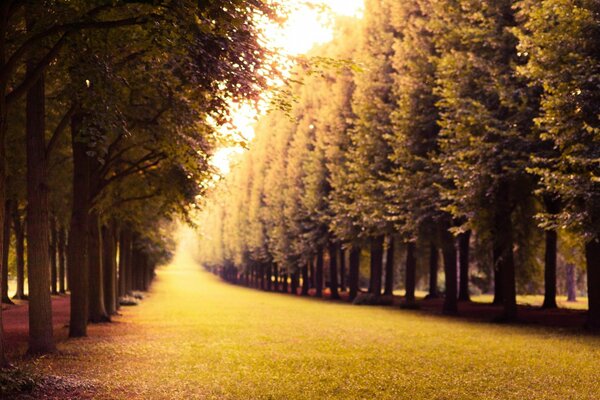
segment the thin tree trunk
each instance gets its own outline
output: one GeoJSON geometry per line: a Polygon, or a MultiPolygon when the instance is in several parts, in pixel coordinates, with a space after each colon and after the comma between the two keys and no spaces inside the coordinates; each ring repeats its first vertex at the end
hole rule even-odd
{"type": "Polygon", "coordinates": [[[61,226],[58,232],[58,259],[59,265],[58,269],[59,283],[59,292],[63,294],[66,293],[66,238],[66,233],[65,228],[61,226]]]}
{"type": "Polygon", "coordinates": [[[58,294],[58,270],[57,257],[58,245],[57,232],[56,221],[54,217],[51,217],[50,222],[50,239],[49,254],[50,258],[51,278],[51,286],[52,294],[58,294]]]}
{"type": "Polygon", "coordinates": [[[295,272],[291,274],[291,293],[294,295],[298,295],[298,274],[299,273],[295,272]]]}
{"type": "Polygon", "coordinates": [[[1,266],[0,266],[2,274],[1,278],[1,286],[2,290],[1,297],[2,298],[1,302],[7,304],[14,304],[11,300],[9,296],[8,289],[8,263],[9,257],[10,235],[10,218],[8,218],[12,206],[10,200],[6,200],[5,203],[4,213],[3,232],[3,236],[2,238],[3,242],[1,250],[1,266]]]}
{"type": "Polygon", "coordinates": [[[282,291],[283,293],[287,293],[289,292],[288,287],[288,274],[286,273],[282,275],[283,280],[282,291]]]}
{"type": "Polygon", "coordinates": [[[93,323],[106,322],[110,320],[105,307],[104,290],[103,262],[102,257],[102,247],[100,231],[99,218],[98,214],[92,211],[89,216],[88,258],[89,272],[89,321],[93,323]]]}
{"type": "Polygon", "coordinates": [[[439,253],[438,249],[434,242],[432,240],[430,244],[429,267],[429,292],[426,298],[435,298],[439,297],[438,287],[437,282],[438,284],[439,253]]]}
{"type": "MultiPolygon", "coordinates": [[[[26,106],[26,144],[27,166],[27,230],[28,244],[27,248],[29,295],[29,345],[28,354],[44,354],[56,351],[53,335],[52,310],[50,288],[49,232],[48,189],[46,150],[45,139],[45,88],[43,76],[27,91],[26,106]]],[[[36,65],[34,60],[28,60],[27,74],[31,74],[36,65]]]]}
{"type": "Polygon", "coordinates": [[[310,263],[306,262],[302,267],[302,286],[301,295],[304,296],[308,296],[309,292],[309,281],[308,272],[309,268],[308,264],[310,263]]]}
{"type": "Polygon", "coordinates": [[[382,281],[383,248],[385,236],[382,235],[371,239],[371,256],[370,260],[371,274],[371,280],[369,289],[369,293],[373,294],[377,296],[381,295],[382,281]]]}
{"type": "Polygon", "coordinates": [[[600,239],[595,239],[588,242],[585,248],[586,258],[588,293],[588,299],[589,303],[588,310],[588,315],[586,325],[587,328],[593,330],[600,330],[600,239]]]}
{"type": "Polygon", "coordinates": [[[515,271],[513,251],[513,230],[510,212],[510,204],[509,185],[503,182],[499,188],[497,194],[497,201],[494,225],[493,246],[494,258],[496,269],[500,274],[500,280],[502,288],[503,312],[501,320],[506,321],[512,321],[517,319],[516,292],[515,271]]]}
{"type": "Polygon", "coordinates": [[[394,285],[394,255],[395,249],[394,236],[390,235],[388,238],[388,245],[386,255],[385,283],[384,294],[389,296],[393,295],[394,285]]]}
{"type": "Polygon", "coordinates": [[[552,309],[557,308],[556,297],[556,280],[557,258],[557,234],[555,230],[549,230],[545,232],[545,257],[544,280],[545,287],[544,300],[542,307],[544,309],[552,309]]]}
{"type": "Polygon", "coordinates": [[[129,259],[131,252],[131,234],[128,228],[125,227],[120,230],[119,245],[119,269],[118,273],[119,291],[119,297],[123,297],[127,295],[127,289],[126,278],[128,273],[127,270],[129,267],[129,259]]]}
{"type": "Polygon", "coordinates": [[[280,290],[279,279],[279,270],[278,265],[277,263],[273,263],[274,277],[274,291],[277,292],[280,290]]]}
{"type": "Polygon", "coordinates": [[[452,315],[458,313],[457,300],[457,254],[454,236],[446,229],[444,227],[441,233],[442,243],[442,251],[444,264],[445,286],[445,294],[443,308],[443,313],[452,315]]]}
{"type": "Polygon", "coordinates": [[[353,244],[350,251],[349,264],[349,300],[352,301],[356,298],[359,289],[360,255],[361,250],[359,246],[353,244]]]}
{"type": "Polygon", "coordinates": [[[316,262],[316,280],[315,278],[316,286],[316,297],[322,297],[323,293],[322,294],[323,288],[323,249],[319,246],[317,251],[316,262]]]}
{"type": "Polygon", "coordinates": [[[337,274],[338,276],[337,266],[338,244],[333,242],[329,244],[329,255],[330,285],[331,299],[338,299],[340,298],[338,290],[338,281],[337,274]]]}
{"type": "Polygon", "coordinates": [[[459,283],[460,281],[459,293],[458,297],[459,301],[470,301],[469,282],[469,259],[470,241],[471,231],[469,230],[458,235],[459,251],[459,262],[460,276],[459,283]]]}
{"type": "Polygon", "coordinates": [[[102,241],[103,255],[102,259],[103,263],[104,293],[104,303],[106,311],[109,316],[116,314],[117,310],[117,275],[116,260],[115,237],[115,230],[114,223],[102,226],[102,241]]]}
{"type": "Polygon", "coordinates": [[[567,301],[570,302],[575,302],[577,301],[576,278],[576,274],[575,265],[568,263],[565,267],[566,271],[567,301]]]}
{"type": "Polygon", "coordinates": [[[413,305],[415,302],[416,270],[416,259],[415,254],[416,250],[416,246],[415,242],[407,242],[406,261],[405,284],[405,301],[407,305],[413,305]]]}
{"type": "Polygon", "coordinates": [[[134,289],[134,270],[136,265],[137,259],[136,255],[137,251],[137,232],[131,232],[131,244],[127,250],[128,254],[126,259],[127,261],[127,266],[125,270],[126,274],[125,276],[126,286],[126,293],[131,294],[134,289]]]}
{"type": "Polygon", "coordinates": [[[87,335],[89,286],[88,285],[89,278],[88,251],[89,224],[90,174],[90,162],[87,154],[87,146],[81,131],[82,116],[77,113],[71,118],[71,127],[73,162],[73,197],[71,221],[69,232],[68,251],[69,286],[71,291],[71,307],[69,330],[69,337],[81,337],[87,335]]]}
{"type": "Polygon", "coordinates": [[[17,287],[14,299],[25,299],[25,287],[24,283],[25,279],[25,232],[17,202],[13,202],[13,226],[15,233],[15,239],[16,243],[15,247],[17,272],[17,287]]]}
{"type": "Polygon", "coordinates": [[[340,244],[339,248],[340,270],[340,289],[342,292],[346,291],[346,253],[343,247],[340,244]]]}
{"type": "Polygon", "coordinates": [[[266,273],[267,279],[267,283],[266,287],[267,291],[272,291],[272,264],[273,263],[269,262],[267,264],[266,262],[267,269],[266,273]]]}
{"type": "Polygon", "coordinates": [[[315,267],[316,263],[314,258],[314,256],[309,264],[309,275],[310,273],[309,279],[310,287],[312,288],[316,288],[316,276],[315,267]]]}

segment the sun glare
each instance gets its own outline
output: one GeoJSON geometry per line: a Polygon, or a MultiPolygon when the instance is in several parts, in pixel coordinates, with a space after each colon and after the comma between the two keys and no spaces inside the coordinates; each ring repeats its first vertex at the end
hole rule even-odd
{"type": "MultiPolygon", "coordinates": [[[[282,26],[272,25],[264,26],[265,34],[268,46],[286,55],[300,55],[306,53],[314,46],[331,40],[333,33],[333,17],[337,15],[361,17],[364,5],[364,0],[288,0],[281,3],[288,11],[289,18],[282,26]]],[[[224,136],[230,138],[235,142],[248,142],[254,137],[253,125],[257,117],[256,113],[252,107],[244,105],[234,106],[231,125],[222,127],[221,131],[224,136]]],[[[226,145],[216,151],[211,163],[219,170],[220,175],[225,175],[229,172],[232,159],[235,155],[243,151],[241,146],[226,145]]]]}

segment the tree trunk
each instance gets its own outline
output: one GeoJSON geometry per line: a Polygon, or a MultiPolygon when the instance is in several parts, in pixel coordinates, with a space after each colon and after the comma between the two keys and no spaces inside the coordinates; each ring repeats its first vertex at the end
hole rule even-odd
{"type": "Polygon", "coordinates": [[[557,258],[557,234],[555,230],[549,230],[545,232],[545,257],[544,280],[545,287],[544,300],[542,308],[547,309],[552,309],[557,308],[556,297],[556,280],[557,258]]]}
{"type": "Polygon", "coordinates": [[[24,280],[25,282],[25,232],[17,202],[13,202],[13,225],[15,233],[16,247],[15,245],[17,273],[17,287],[14,299],[25,299],[24,280]]]}
{"type": "Polygon", "coordinates": [[[382,235],[371,239],[371,255],[370,259],[371,275],[369,293],[379,296],[381,293],[382,284],[382,280],[383,248],[385,236],[382,235]]]}
{"type": "Polygon", "coordinates": [[[49,251],[51,274],[51,286],[52,294],[58,294],[58,274],[57,255],[58,245],[57,232],[56,221],[54,217],[51,217],[50,222],[50,242],[49,251]]]}
{"type": "Polygon", "coordinates": [[[506,183],[501,183],[498,190],[496,198],[496,210],[494,218],[493,239],[493,249],[495,268],[499,272],[500,276],[503,310],[503,314],[500,319],[504,321],[512,321],[517,319],[516,292],[515,271],[513,251],[513,229],[510,210],[510,197],[509,192],[510,186],[506,183]]]}
{"type": "Polygon", "coordinates": [[[127,250],[128,252],[127,259],[127,263],[125,279],[126,285],[126,293],[131,294],[134,289],[134,270],[136,266],[137,260],[137,255],[136,257],[137,249],[137,233],[133,231],[131,233],[131,244],[127,250]]]}
{"type": "Polygon", "coordinates": [[[283,281],[282,289],[283,293],[287,293],[289,292],[288,287],[288,274],[286,273],[282,275],[283,281]]]}
{"type": "Polygon", "coordinates": [[[295,272],[291,274],[291,280],[290,278],[291,284],[291,293],[294,295],[298,295],[298,276],[297,272],[295,272]]]}
{"type": "Polygon", "coordinates": [[[429,292],[426,298],[435,298],[439,297],[438,287],[437,283],[438,279],[439,255],[438,248],[432,240],[430,244],[429,269],[429,292]]]}
{"type": "Polygon", "coordinates": [[[589,303],[588,310],[588,315],[586,325],[587,328],[593,330],[600,330],[600,239],[594,239],[586,244],[585,250],[586,254],[587,279],[588,289],[588,299],[589,303]]]}
{"type": "Polygon", "coordinates": [[[103,252],[102,256],[103,266],[104,290],[104,302],[106,313],[110,316],[116,314],[117,310],[117,277],[115,239],[115,230],[114,223],[110,223],[108,226],[106,225],[102,227],[102,244],[103,252]]]}
{"type": "Polygon", "coordinates": [[[442,251],[444,263],[445,287],[445,294],[443,308],[443,313],[452,315],[458,313],[457,300],[457,255],[455,241],[454,237],[446,228],[442,228],[441,236],[442,246],[442,251]]]}
{"type": "Polygon", "coordinates": [[[317,251],[316,262],[316,277],[315,281],[316,285],[316,297],[322,297],[323,283],[323,249],[319,246],[317,251]]]}
{"type": "Polygon", "coordinates": [[[458,235],[459,250],[459,254],[460,284],[458,300],[461,301],[470,301],[469,284],[469,259],[470,241],[471,231],[469,230],[458,235]]]}
{"type": "Polygon", "coordinates": [[[88,297],[89,268],[87,255],[88,247],[87,241],[89,236],[89,218],[90,162],[87,154],[87,145],[81,133],[82,116],[76,113],[71,120],[71,127],[73,162],[73,199],[71,221],[69,232],[68,253],[69,284],[71,292],[71,307],[69,330],[69,337],[81,337],[87,335],[88,312],[89,308],[88,297]]]}
{"type": "Polygon", "coordinates": [[[274,277],[274,291],[276,291],[276,292],[280,290],[279,279],[279,270],[278,265],[277,263],[273,263],[274,277]]]}
{"type": "Polygon", "coordinates": [[[102,246],[100,232],[99,217],[97,213],[92,211],[89,216],[88,256],[89,274],[89,321],[93,323],[106,322],[110,320],[105,307],[104,298],[104,282],[103,271],[102,246]]]}
{"type": "Polygon", "coordinates": [[[66,293],[66,238],[66,233],[65,228],[61,226],[58,232],[58,264],[59,288],[59,292],[63,294],[66,293]]]}
{"type": "Polygon", "coordinates": [[[576,278],[576,274],[575,265],[568,263],[565,267],[566,271],[567,301],[570,302],[575,302],[577,301],[576,278]]]}
{"type": "Polygon", "coordinates": [[[337,268],[338,244],[333,242],[329,244],[329,256],[330,278],[330,285],[331,299],[338,299],[340,298],[338,290],[338,273],[337,268]]]}
{"type": "Polygon", "coordinates": [[[8,288],[8,263],[9,257],[10,235],[10,219],[8,218],[12,206],[10,200],[6,200],[5,203],[4,213],[3,232],[1,254],[1,264],[0,266],[2,275],[1,278],[1,302],[7,304],[14,304],[9,297],[8,288]]]}
{"type": "Polygon", "coordinates": [[[360,261],[360,256],[361,250],[359,246],[353,244],[350,251],[349,264],[349,300],[352,301],[355,299],[358,293],[359,285],[360,261]]]}
{"type": "Polygon", "coordinates": [[[394,285],[394,254],[395,250],[394,237],[395,236],[391,235],[388,238],[388,245],[386,255],[385,283],[384,294],[387,295],[393,295],[394,285]]]}
{"type": "Polygon", "coordinates": [[[415,297],[416,275],[416,257],[415,259],[416,246],[415,242],[407,242],[406,261],[405,286],[405,302],[410,305],[415,304],[415,297]]]}
{"type": "MultiPolygon", "coordinates": [[[[6,178],[7,174],[6,169],[6,144],[7,122],[6,91],[8,82],[5,80],[0,80],[0,205],[4,205],[6,200],[6,178]]],[[[10,8],[10,3],[6,2],[0,8],[0,70],[4,70],[5,64],[6,42],[8,24],[8,19],[10,8]]],[[[5,354],[2,314],[2,308],[0,305],[0,369],[4,368],[8,366],[8,361],[5,354]]],[[[0,226],[4,226],[5,221],[8,217],[5,213],[4,208],[0,206],[0,226]]],[[[4,230],[0,229],[0,246],[4,246],[4,230]]],[[[0,280],[4,274],[0,272],[0,280]]]]}
{"type": "MultiPolygon", "coordinates": [[[[26,144],[27,166],[27,231],[28,243],[27,250],[29,293],[29,345],[28,354],[43,354],[55,351],[52,320],[52,309],[50,291],[49,227],[47,167],[45,139],[45,91],[44,80],[42,76],[28,91],[26,101],[26,144]]],[[[35,67],[35,61],[29,60],[27,67],[28,75],[35,67]]]]}
{"type": "Polygon", "coordinates": [[[315,267],[316,263],[314,257],[313,257],[309,264],[309,283],[311,288],[316,288],[316,276],[315,267]]]}
{"type": "Polygon", "coordinates": [[[269,262],[267,263],[266,264],[267,268],[266,272],[267,282],[267,291],[272,291],[272,264],[273,263],[269,262]]]}
{"type": "Polygon", "coordinates": [[[309,268],[308,264],[310,263],[306,262],[302,267],[302,286],[301,295],[304,296],[308,296],[309,292],[309,281],[308,272],[309,268]]]}
{"type": "Polygon", "coordinates": [[[339,248],[340,270],[340,289],[342,292],[346,291],[346,265],[345,252],[344,248],[340,244],[339,248]]]}
{"type": "Polygon", "coordinates": [[[127,271],[129,264],[129,260],[131,245],[131,235],[129,229],[123,227],[120,232],[119,243],[119,264],[118,279],[119,291],[118,293],[119,297],[123,297],[127,295],[127,290],[126,281],[127,271]]]}

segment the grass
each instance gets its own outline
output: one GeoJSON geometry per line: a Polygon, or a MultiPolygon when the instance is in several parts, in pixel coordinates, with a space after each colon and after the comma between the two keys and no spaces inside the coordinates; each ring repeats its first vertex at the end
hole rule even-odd
{"type": "Polygon", "coordinates": [[[116,323],[92,326],[89,338],[61,342],[59,354],[37,360],[35,367],[39,372],[70,377],[93,383],[99,399],[325,399],[329,398],[360,399],[597,399],[600,393],[600,338],[568,331],[477,323],[385,307],[361,307],[340,303],[301,298],[232,286],[201,270],[187,257],[181,256],[169,267],[160,271],[151,293],[139,307],[125,308],[116,323]]]}

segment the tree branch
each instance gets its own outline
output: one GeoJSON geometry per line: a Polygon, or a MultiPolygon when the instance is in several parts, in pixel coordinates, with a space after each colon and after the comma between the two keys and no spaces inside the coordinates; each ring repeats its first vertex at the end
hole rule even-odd
{"type": "Polygon", "coordinates": [[[112,182],[116,180],[122,179],[128,176],[139,172],[143,172],[159,164],[163,160],[167,158],[164,154],[157,153],[153,152],[145,156],[139,160],[135,162],[128,168],[115,174],[107,179],[104,179],[100,184],[100,189],[104,188],[112,182]],[[142,164],[153,159],[153,158],[157,158],[156,160],[150,163],[143,165],[142,164]]]}
{"type": "Polygon", "coordinates": [[[51,156],[52,151],[61,135],[69,125],[70,120],[75,111],[76,107],[74,103],[63,117],[58,124],[51,137],[47,145],[46,150],[46,160],[51,156]]]}

